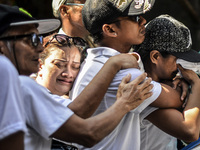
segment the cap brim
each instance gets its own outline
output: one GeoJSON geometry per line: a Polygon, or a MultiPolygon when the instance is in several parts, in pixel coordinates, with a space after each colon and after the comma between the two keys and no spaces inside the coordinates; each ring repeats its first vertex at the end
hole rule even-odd
{"type": "Polygon", "coordinates": [[[45,19],[43,20],[39,20],[23,21],[9,24],[11,25],[9,26],[19,26],[23,25],[34,24],[38,25],[37,29],[38,29],[39,34],[44,34],[52,32],[59,28],[61,23],[60,22],[58,19],[45,19]]]}
{"type": "Polygon", "coordinates": [[[193,62],[200,62],[200,53],[198,53],[198,52],[194,50],[189,50],[191,51],[183,52],[178,52],[170,53],[173,55],[177,57],[178,58],[182,59],[186,61],[193,62]]]}
{"type": "Polygon", "coordinates": [[[144,0],[144,1],[143,3],[137,2],[134,0],[131,4],[125,11],[123,14],[125,14],[129,16],[139,15],[144,14],[152,8],[155,2],[155,0],[144,0]]]}

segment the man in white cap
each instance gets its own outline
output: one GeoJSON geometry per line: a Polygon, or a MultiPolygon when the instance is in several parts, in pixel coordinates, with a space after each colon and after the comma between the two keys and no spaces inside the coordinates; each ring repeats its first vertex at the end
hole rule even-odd
{"type": "Polygon", "coordinates": [[[52,5],[53,13],[55,17],[60,19],[62,23],[62,26],[59,31],[58,34],[65,34],[72,37],[79,37],[85,40],[86,40],[87,43],[89,47],[94,47],[93,39],[89,36],[89,32],[86,29],[83,24],[81,10],[82,12],[82,9],[86,0],[53,0],[52,3],[52,5]]]}

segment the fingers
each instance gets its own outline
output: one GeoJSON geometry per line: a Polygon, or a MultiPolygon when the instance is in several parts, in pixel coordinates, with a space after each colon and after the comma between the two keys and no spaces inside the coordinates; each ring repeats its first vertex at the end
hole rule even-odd
{"type": "Polygon", "coordinates": [[[153,93],[149,91],[151,91],[153,87],[153,85],[149,83],[149,85],[148,86],[144,86],[146,87],[142,90],[143,96],[143,98],[146,99],[150,97],[150,95],[151,97],[153,93]]]}
{"type": "Polygon", "coordinates": [[[116,96],[119,97],[121,97],[122,93],[122,92],[125,88],[126,87],[128,82],[129,82],[131,78],[131,74],[129,74],[123,78],[119,86],[118,87],[118,91],[116,96]]]}
{"type": "Polygon", "coordinates": [[[133,56],[128,54],[120,54],[118,55],[112,56],[111,59],[114,59],[117,64],[121,66],[120,70],[121,69],[136,68],[138,68],[139,65],[137,61],[136,57],[133,56]]]}
{"type": "Polygon", "coordinates": [[[183,68],[180,64],[177,65],[179,69],[180,70],[182,75],[185,80],[187,80],[187,82],[191,83],[189,84],[194,84],[196,80],[198,80],[199,79],[196,73],[193,71],[192,70],[183,68]]]}
{"type": "Polygon", "coordinates": [[[133,81],[135,85],[137,85],[144,81],[147,76],[147,75],[148,74],[144,73],[142,74],[136,78],[136,79],[132,81],[133,84],[133,81]]]}
{"type": "Polygon", "coordinates": [[[131,78],[131,74],[129,74],[123,78],[121,82],[122,83],[128,83],[129,82],[131,78]]]}
{"type": "Polygon", "coordinates": [[[182,88],[181,100],[184,101],[187,95],[188,89],[188,84],[185,82],[181,82],[182,88]]]}
{"type": "Polygon", "coordinates": [[[177,64],[177,66],[180,71],[184,70],[184,69],[181,64],[177,64]]]}
{"type": "Polygon", "coordinates": [[[173,89],[176,89],[177,87],[180,83],[180,79],[175,79],[173,82],[173,89]]]}
{"type": "Polygon", "coordinates": [[[141,99],[146,99],[150,97],[151,95],[152,97],[152,92],[149,91],[154,87],[152,86],[154,85],[150,84],[152,80],[151,78],[147,78],[143,83],[139,85],[138,89],[141,89],[139,91],[141,92],[139,94],[141,95],[141,99]]]}
{"type": "Polygon", "coordinates": [[[153,85],[150,84],[152,80],[151,78],[147,78],[145,81],[145,79],[147,75],[146,73],[143,73],[134,80],[130,82],[129,83],[131,75],[129,74],[125,77],[123,79],[119,86],[117,94],[117,98],[119,99],[123,99],[127,106],[127,109],[128,107],[130,111],[131,110],[135,108],[139,105],[146,99],[152,95],[152,92],[149,91],[153,88],[153,85]]]}
{"type": "Polygon", "coordinates": [[[147,78],[144,82],[140,84],[141,88],[145,88],[150,85],[150,84],[152,80],[152,78],[147,78]]]}

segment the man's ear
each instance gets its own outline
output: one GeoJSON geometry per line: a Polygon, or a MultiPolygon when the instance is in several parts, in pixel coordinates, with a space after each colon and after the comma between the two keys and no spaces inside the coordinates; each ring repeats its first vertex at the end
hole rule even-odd
{"type": "Polygon", "coordinates": [[[69,11],[69,7],[65,5],[61,5],[60,8],[59,7],[61,17],[69,16],[68,9],[69,11]]]}
{"type": "Polygon", "coordinates": [[[117,37],[117,34],[115,26],[112,24],[105,24],[102,26],[102,30],[104,34],[110,37],[117,37]]]}
{"type": "Polygon", "coordinates": [[[150,53],[150,59],[152,63],[157,64],[161,54],[160,53],[160,52],[156,50],[152,50],[150,53]]]}
{"type": "Polygon", "coordinates": [[[9,51],[5,43],[6,42],[0,41],[0,54],[2,54],[6,56],[8,55],[8,51],[9,51]]]}

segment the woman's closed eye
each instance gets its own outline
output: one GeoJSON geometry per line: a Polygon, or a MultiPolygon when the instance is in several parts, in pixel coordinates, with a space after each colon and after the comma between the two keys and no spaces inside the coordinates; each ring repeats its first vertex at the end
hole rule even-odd
{"type": "Polygon", "coordinates": [[[81,69],[80,68],[80,64],[74,64],[73,62],[72,67],[72,69],[77,70],[81,69]]]}
{"type": "Polygon", "coordinates": [[[61,62],[54,62],[54,66],[55,64],[58,68],[62,68],[67,66],[67,63],[61,62]]]}

